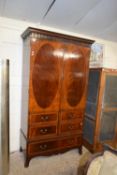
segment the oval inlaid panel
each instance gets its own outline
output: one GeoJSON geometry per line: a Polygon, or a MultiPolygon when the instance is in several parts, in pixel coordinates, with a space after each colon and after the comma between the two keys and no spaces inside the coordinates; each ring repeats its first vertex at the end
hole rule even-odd
{"type": "Polygon", "coordinates": [[[78,104],[80,101],[83,95],[84,91],[85,83],[86,79],[85,66],[85,59],[82,52],[77,47],[77,52],[75,49],[72,53],[70,57],[70,58],[67,59],[66,63],[68,67],[68,71],[66,84],[67,88],[66,87],[67,91],[67,100],[70,106],[74,107],[74,106],[78,105],[78,104]]]}
{"type": "Polygon", "coordinates": [[[48,44],[44,44],[39,50],[36,55],[34,65],[32,77],[33,90],[36,101],[38,105],[42,108],[46,108],[50,106],[54,99],[56,95],[58,89],[59,79],[59,70],[58,57],[57,57],[53,54],[54,50],[54,48],[52,45],[48,44]]]}

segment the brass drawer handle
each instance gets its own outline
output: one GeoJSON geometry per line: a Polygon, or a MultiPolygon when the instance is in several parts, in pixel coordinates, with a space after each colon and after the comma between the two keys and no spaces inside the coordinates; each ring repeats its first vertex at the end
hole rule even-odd
{"type": "Polygon", "coordinates": [[[68,119],[70,119],[74,118],[74,117],[71,113],[69,116],[68,114],[68,119]]]}
{"type": "Polygon", "coordinates": [[[46,128],[42,128],[44,129],[40,129],[40,133],[42,134],[46,134],[48,131],[48,129],[46,128]]]}
{"type": "Polygon", "coordinates": [[[47,145],[45,143],[44,145],[40,145],[40,149],[42,150],[46,150],[47,149],[47,145]]]}
{"type": "Polygon", "coordinates": [[[41,116],[41,120],[46,121],[50,118],[47,116],[41,116]]]}
{"type": "Polygon", "coordinates": [[[75,139],[73,139],[72,138],[71,143],[74,143],[75,141],[75,139]]]}
{"type": "Polygon", "coordinates": [[[71,126],[68,126],[68,129],[71,130],[73,129],[73,126],[69,125],[71,126]]]}
{"type": "Polygon", "coordinates": [[[73,139],[72,140],[68,140],[68,144],[72,144],[76,141],[73,139]]]}

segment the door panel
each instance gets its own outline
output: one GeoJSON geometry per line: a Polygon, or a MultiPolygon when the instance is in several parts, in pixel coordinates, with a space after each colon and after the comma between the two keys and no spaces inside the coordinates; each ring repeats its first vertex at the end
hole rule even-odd
{"type": "Polygon", "coordinates": [[[61,108],[64,109],[77,109],[84,108],[85,104],[85,100],[86,96],[85,91],[86,93],[86,86],[87,76],[88,66],[89,48],[82,47],[74,44],[70,44],[66,46],[64,54],[63,69],[62,86],[62,90],[61,94],[62,94],[61,104],[61,108]]]}
{"type": "Polygon", "coordinates": [[[59,54],[55,54],[58,52],[56,51],[63,53],[60,51],[61,45],[59,42],[44,40],[41,41],[36,41],[36,42],[32,44],[31,67],[31,71],[30,78],[31,76],[30,85],[30,112],[37,113],[35,112],[50,111],[54,111],[59,109],[59,99],[60,79],[61,65],[60,67],[61,61],[61,55],[59,54]]]}

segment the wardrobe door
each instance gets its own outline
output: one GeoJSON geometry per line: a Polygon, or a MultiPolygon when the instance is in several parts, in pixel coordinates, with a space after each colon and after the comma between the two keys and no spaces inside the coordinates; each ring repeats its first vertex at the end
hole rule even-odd
{"type": "Polygon", "coordinates": [[[71,109],[69,110],[75,109],[79,109],[84,110],[86,94],[86,88],[88,69],[88,60],[90,52],[89,53],[89,48],[77,45],[74,43],[75,44],[71,44],[67,45],[66,43],[64,54],[63,69],[62,85],[62,89],[61,94],[62,94],[61,99],[61,108],[66,110],[71,109]]]}
{"type": "Polygon", "coordinates": [[[31,46],[32,50],[31,51],[31,61],[30,82],[30,86],[29,97],[30,95],[29,102],[29,111],[33,113],[40,112],[54,111],[59,110],[59,100],[60,94],[59,96],[60,83],[61,61],[61,57],[62,51],[60,51],[60,46],[62,45],[58,42],[47,40],[41,40],[41,39],[34,42],[32,40],[31,46]],[[61,54],[57,54],[59,53],[59,50],[61,54]]]}

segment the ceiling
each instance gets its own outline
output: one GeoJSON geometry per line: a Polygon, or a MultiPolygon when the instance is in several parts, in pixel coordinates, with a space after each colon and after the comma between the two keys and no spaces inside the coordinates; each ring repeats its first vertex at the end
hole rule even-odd
{"type": "Polygon", "coordinates": [[[31,22],[50,27],[61,29],[72,32],[98,37],[117,42],[117,0],[0,0],[0,16],[3,17],[7,17],[15,19],[23,20],[31,22]]]}

